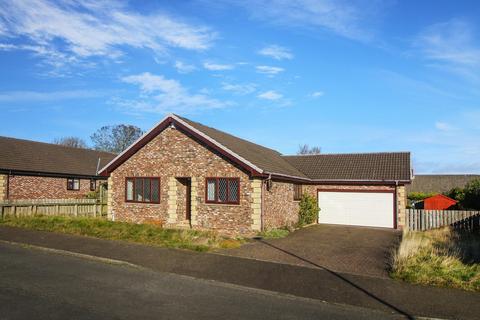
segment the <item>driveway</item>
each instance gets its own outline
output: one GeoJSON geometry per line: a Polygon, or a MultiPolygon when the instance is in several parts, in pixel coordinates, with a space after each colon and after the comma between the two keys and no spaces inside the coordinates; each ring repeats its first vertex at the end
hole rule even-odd
{"type": "Polygon", "coordinates": [[[245,245],[237,249],[223,250],[219,253],[241,257],[311,267],[323,268],[338,272],[381,277],[388,277],[388,269],[391,253],[398,243],[401,232],[389,229],[319,224],[292,232],[288,237],[280,239],[260,240],[245,245]]]}

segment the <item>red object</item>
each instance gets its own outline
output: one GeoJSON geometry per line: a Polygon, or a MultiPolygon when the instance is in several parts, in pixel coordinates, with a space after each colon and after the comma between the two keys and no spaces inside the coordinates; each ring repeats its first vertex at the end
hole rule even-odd
{"type": "Polygon", "coordinates": [[[424,199],[424,209],[427,210],[445,210],[449,208],[457,203],[457,201],[451,198],[441,194],[440,194],[424,199]]]}

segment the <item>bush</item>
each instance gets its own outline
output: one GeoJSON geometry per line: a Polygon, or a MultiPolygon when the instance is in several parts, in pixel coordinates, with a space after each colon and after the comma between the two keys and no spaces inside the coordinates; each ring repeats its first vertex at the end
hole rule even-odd
{"type": "Polygon", "coordinates": [[[464,198],[461,204],[462,204],[463,207],[470,209],[480,210],[480,179],[476,179],[471,181],[465,186],[464,191],[464,198]]]}
{"type": "Polygon", "coordinates": [[[90,191],[84,196],[88,199],[99,199],[99,192],[95,191],[90,191]]]}
{"type": "Polygon", "coordinates": [[[307,194],[303,194],[300,201],[299,206],[299,215],[298,226],[300,227],[306,225],[311,224],[317,221],[318,217],[319,210],[316,198],[307,194]]]}
{"type": "Polygon", "coordinates": [[[408,194],[407,198],[412,201],[420,201],[433,196],[437,194],[438,193],[433,192],[429,193],[419,192],[412,192],[408,194]]]}

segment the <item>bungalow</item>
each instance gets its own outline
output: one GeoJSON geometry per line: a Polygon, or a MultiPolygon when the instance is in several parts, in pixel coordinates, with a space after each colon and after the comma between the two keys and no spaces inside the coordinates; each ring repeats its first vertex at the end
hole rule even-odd
{"type": "Polygon", "coordinates": [[[329,154],[298,156],[284,156],[275,151],[171,113],[123,152],[100,170],[100,174],[108,178],[109,217],[115,220],[137,222],[153,221],[174,227],[185,226],[202,229],[214,229],[234,233],[250,233],[297,223],[300,196],[304,193],[317,197],[321,209],[319,223],[341,224],[393,228],[403,228],[405,221],[405,185],[411,182],[410,152],[350,154],[329,154]]]}
{"type": "Polygon", "coordinates": [[[59,145],[5,137],[0,137],[0,200],[63,199],[72,199],[85,198],[90,191],[98,190],[100,182],[107,179],[97,175],[97,170],[112,160],[117,155],[106,152],[68,147],[59,145]]]}

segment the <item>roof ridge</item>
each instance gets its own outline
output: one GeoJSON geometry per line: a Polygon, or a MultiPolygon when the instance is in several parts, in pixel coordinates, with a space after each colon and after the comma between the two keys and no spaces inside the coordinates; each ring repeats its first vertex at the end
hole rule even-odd
{"type": "Polygon", "coordinates": [[[13,140],[22,141],[30,143],[41,144],[48,145],[54,147],[69,149],[72,149],[86,151],[100,153],[105,153],[113,155],[117,155],[114,153],[110,152],[101,150],[97,150],[89,148],[84,148],[68,146],[40,141],[31,140],[13,137],[5,136],[0,136],[0,139],[8,139],[13,140]]]}
{"type": "Polygon", "coordinates": [[[285,155],[281,155],[284,157],[303,157],[314,156],[335,155],[362,155],[383,154],[409,154],[412,152],[408,151],[392,151],[390,152],[360,152],[340,153],[330,153],[310,154],[305,154],[285,155]]]}

